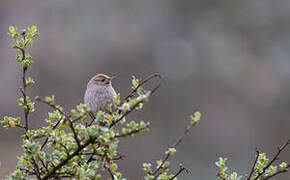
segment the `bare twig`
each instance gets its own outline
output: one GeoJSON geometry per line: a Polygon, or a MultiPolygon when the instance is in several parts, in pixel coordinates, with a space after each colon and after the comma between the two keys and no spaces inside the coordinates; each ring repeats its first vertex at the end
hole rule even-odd
{"type": "Polygon", "coordinates": [[[257,161],[260,153],[259,152],[258,148],[256,148],[255,152],[256,150],[256,155],[254,163],[251,170],[250,174],[247,178],[247,180],[250,180],[253,174],[257,161]]]}
{"type": "Polygon", "coordinates": [[[92,113],[94,112],[89,112],[89,116],[91,117],[91,122],[87,125],[90,126],[91,126],[94,121],[96,118],[94,114],[92,113]]]}
{"type": "Polygon", "coordinates": [[[188,173],[189,173],[189,170],[188,169],[181,165],[180,164],[180,168],[178,172],[171,178],[168,180],[172,180],[181,174],[184,170],[188,173]]]}
{"type": "MultiPolygon", "coordinates": [[[[135,88],[125,97],[125,101],[128,101],[130,97],[133,97],[136,92],[137,92],[138,88],[145,84],[149,81],[154,78],[158,78],[161,79],[162,77],[160,74],[156,73],[154,74],[153,74],[140,81],[139,85],[135,88]]],[[[160,86],[159,84],[158,86],[160,86]]]]}
{"type": "Polygon", "coordinates": [[[280,154],[290,143],[290,139],[288,139],[282,146],[278,147],[278,150],[276,154],[270,162],[263,168],[262,172],[259,173],[255,178],[255,180],[256,180],[265,173],[266,170],[277,160],[278,160],[278,158],[280,154]]]}
{"type": "MultiPolygon", "coordinates": [[[[182,136],[181,136],[176,140],[174,144],[169,147],[175,148],[179,145],[188,134],[192,128],[197,124],[195,123],[193,123],[189,125],[185,130],[182,136]]],[[[163,167],[164,163],[169,159],[170,155],[169,153],[163,158],[162,162],[159,167],[155,169],[152,173],[153,176],[154,174],[154,176],[153,180],[158,178],[158,175],[156,175],[163,167]]]]}

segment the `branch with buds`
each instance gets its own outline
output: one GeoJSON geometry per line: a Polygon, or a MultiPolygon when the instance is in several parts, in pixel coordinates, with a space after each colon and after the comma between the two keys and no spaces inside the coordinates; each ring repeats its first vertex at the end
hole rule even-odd
{"type": "MultiPolygon", "coordinates": [[[[142,80],[140,80],[133,76],[131,83],[132,87],[128,95],[121,101],[121,97],[119,93],[116,98],[117,104],[117,108],[108,112],[99,111],[93,114],[88,105],[81,103],[69,112],[66,112],[63,107],[57,104],[54,95],[43,98],[36,96],[35,101],[43,104],[52,109],[48,114],[46,121],[47,125],[36,129],[31,129],[29,125],[29,114],[35,112],[34,103],[29,97],[27,93],[27,88],[33,86],[34,80],[28,74],[34,61],[27,51],[34,41],[38,36],[38,30],[36,26],[32,26],[20,32],[15,27],[11,26],[8,34],[13,38],[15,43],[13,47],[17,50],[16,60],[20,63],[23,71],[22,78],[21,96],[17,101],[24,111],[23,117],[15,117],[5,116],[1,123],[4,128],[18,128],[26,130],[22,136],[23,144],[23,154],[18,157],[18,162],[15,171],[8,175],[6,179],[28,179],[35,178],[39,180],[68,178],[73,179],[100,179],[106,172],[113,180],[124,180],[121,173],[118,170],[118,162],[126,157],[118,152],[118,144],[125,138],[131,137],[149,130],[149,122],[139,121],[134,121],[126,122],[125,118],[131,113],[136,110],[140,110],[149,99],[160,87],[162,78],[160,74],[152,74],[142,80]],[[148,84],[151,84],[158,79],[156,86],[149,90],[144,87],[148,84]],[[88,118],[92,119],[88,123],[88,118]]],[[[143,163],[143,168],[146,180],[176,180],[184,171],[188,172],[190,171],[181,164],[178,170],[172,170],[176,173],[169,173],[171,172],[169,159],[176,153],[176,149],[189,133],[199,122],[201,118],[201,112],[195,112],[190,118],[190,123],[183,133],[165,152],[163,159],[157,161],[157,165],[153,166],[149,163],[143,163]]],[[[260,153],[257,149],[255,160],[250,173],[246,178],[248,180],[263,180],[271,178],[288,171],[289,164],[283,162],[279,164],[279,168],[273,164],[277,162],[280,155],[286,148],[290,144],[290,140],[278,148],[277,154],[269,161],[265,153],[260,153]]],[[[237,180],[242,178],[234,172],[228,175],[226,164],[225,166],[226,158],[220,158],[216,164],[220,169],[218,176],[219,179],[228,180],[237,180]]]]}
{"type": "MultiPolygon", "coordinates": [[[[23,123],[20,117],[11,117],[5,116],[1,124],[7,128],[21,128],[26,130],[22,137],[24,152],[18,159],[18,164],[15,171],[8,175],[6,179],[25,179],[33,177],[39,180],[67,178],[86,179],[99,179],[102,175],[104,170],[108,172],[111,178],[118,180],[124,179],[121,173],[117,171],[118,167],[117,162],[126,156],[119,154],[117,149],[120,139],[130,137],[149,130],[149,123],[141,121],[138,122],[132,121],[125,123],[125,117],[135,110],[142,109],[144,103],[148,101],[149,98],[161,85],[160,81],[152,90],[145,90],[144,85],[149,83],[156,78],[161,79],[160,74],[152,74],[140,81],[133,76],[132,83],[132,89],[121,103],[119,93],[116,98],[118,106],[117,110],[109,113],[101,111],[94,115],[87,104],[79,104],[76,108],[71,110],[71,113],[64,111],[64,108],[56,104],[54,95],[43,98],[36,96],[34,100],[50,107],[52,111],[48,113],[47,126],[34,129],[29,129],[29,114],[35,111],[34,104],[28,96],[26,92],[28,86],[32,86],[35,82],[31,77],[27,77],[27,73],[33,63],[27,49],[38,36],[38,30],[36,26],[29,27],[19,33],[16,27],[11,26],[9,29],[9,35],[14,39],[15,43],[13,47],[19,51],[16,58],[23,68],[22,81],[23,87],[21,87],[22,97],[18,99],[18,103],[24,110],[23,123]],[[86,122],[88,117],[91,117],[91,123],[86,122]],[[117,128],[116,124],[120,124],[117,128]]],[[[167,178],[174,179],[186,169],[180,166],[180,170],[174,175],[167,178]]],[[[183,137],[173,146],[177,146],[183,137]]],[[[167,155],[172,156],[171,150],[167,155]]],[[[162,177],[160,175],[155,177],[162,177]]],[[[184,136],[188,133],[187,131],[184,136]]]]}
{"type": "MultiPolygon", "coordinates": [[[[284,144],[277,148],[277,152],[274,157],[270,160],[267,158],[266,153],[260,153],[260,152],[256,147],[256,153],[254,162],[252,166],[251,171],[249,175],[245,175],[245,179],[248,180],[263,180],[270,179],[282,173],[283,173],[287,172],[290,165],[282,161],[279,165],[279,169],[278,166],[273,164],[277,161],[278,161],[280,155],[286,148],[290,143],[290,139],[288,139],[284,144]]],[[[220,169],[220,170],[217,175],[218,178],[222,180],[237,180],[242,179],[242,176],[238,176],[236,172],[231,173],[230,176],[227,172],[228,167],[226,165],[227,158],[220,158],[218,162],[216,162],[216,164],[220,169]]]]}

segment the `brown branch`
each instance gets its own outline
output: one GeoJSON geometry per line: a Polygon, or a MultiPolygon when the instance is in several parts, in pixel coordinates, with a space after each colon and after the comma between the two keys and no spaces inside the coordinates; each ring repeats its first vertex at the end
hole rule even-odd
{"type": "Polygon", "coordinates": [[[125,155],[120,155],[112,158],[113,161],[124,160],[124,158],[127,156],[125,155]]]}
{"type": "Polygon", "coordinates": [[[91,139],[89,140],[85,143],[84,144],[79,146],[77,150],[76,150],[71,154],[64,159],[49,172],[42,178],[40,179],[42,180],[46,180],[54,176],[57,170],[64,166],[69,160],[78,155],[79,155],[80,152],[86,147],[90,144],[93,143],[93,140],[91,139]]]}
{"type": "MultiPolygon", "coordinates": [[[[176,148],[183,140],[188,134],[192,128],[196,125],[198,124],[195,123],[193,123],[189,125],[185,130],[182,136],[181,136],[176,140],[174,144],[169,147],[173,148],[176,148]]],[[[163,159],[161,165],[153,171],[151,175],[155,175],[154,176],[153,180],[158,178],[159,177],[155,174],[157,173],[162,169],[165,162],[169,159],[170,155],[169,152],[163,159]]]]}
{"type": "Polygon", "coordinates": [[[44,161],[40,158],[38,158],[40,161],[42,165],[48,173],[48,170],[49,172],[47,165],[45,165],[44,161]]]}
{"type": "Polygon", "coordinates": [[[112,180],[116,179],[114,177],[114,175],[109,167],[106,167],[106,168],[108,171],[112,179],[112,180]]]}
{"type": "Polygon", "coordinates": [[[136,92],[137,92],[138,88],[145,84],[149,81],[154,78],[157,78],[162,79],[162,76],[160,74],[156,73],[154,74],[153,74],[140,81],[138,86],[131,91],[125,98],[124,101],[128,101],[130,97],[133,97],[136,92]]]}
{"type": "Polygon", "coordinates": [[[33,168],[35,172],[35,174],[38,180],[39,179],[40,180],[41,179],[40,174],[40,172],[39,167],[34,158],[32,158],[31,161],[34,168],[33,168]]]}
{"type": "MultiPolygon", "coordinates": [[[[26,78],[27,67],[23,67],[22,76],[22,86],[24,86],[20,88],[21,91],[23,96],[24,104],[24,106],[27,108],[24,108],[24,121],[25,125],[24,126],[25,130],[25,134],[27,132],[29,128],[28,125],[28,119],[29,111],[30,111],[29,107],[27,103],[27,99],[26,90],[27,89],[26,78]]],[[[26,58],[26,56],[25,47],[20,47],[22,48],[19,48],[22,54],[22,60],[23,62],[26,58]]],[[[21,35],[23,38],[25,42],[25,33],[26,33],[24,29],[21,34],[21,35]]],[[[17,40],[16,42],[18,45],[19,47],[19,43],[17,40]]]]}
{"type": "Polygon", "coordinates": [[[178,172],[171,178],[168,180],[172,180],[181,174],[184,170],[188,173],[189,173],[189,170],[181,165],[180,164],[180,168],[178,172]]]}
{"type": "Polygon", "coordinates": [[[29,175],[35,175],[35,172],[33,172],[25,168],[20,168],[21,171],[23,171],[29,175]]]}
{"type": "MultiPolygon", "coordinates": [[[[73,126],[73,124],[71,120],[70,119],[70,115],[67,115],[67,113],[63,111],[58,107],[54,104],[49,103],[44,100],[43,100],[38,96],[36,96],[35,99],[36,100],[43,103],[48,105],[55,110],[60,112],[60,114],[64,116],[65,119],[63,120],[68,120],[75,139],[77,143],[78,147],[80,147],[80,142],[78,138],[78,136],[73,126]]],[[[61,119],[54,125],[52,129],[55,130],[63,118],[59,118],[61,119]]],[[[41,151],[47,143],[48,141],[48,136],[42,145],[41,147],[41,151]]]]}
{"type": "Polygon", "coordinates": [[[96,118],[94,114],[92,113],[94,112],[89,112],[89,116],[91,117],[91,122],[87,125],[90,126],[91,126],[94,121],[96,118]]]}
{"type": "Polygon", "coordinates": [[[262,172],[259,173],[255,178],[255,180],[257,180],[260,176],[264,174],[267,169],[277,160],[278,160],[278,158],[280,154],[290,143],[290,139],[288,139],[282,146],[278,147],[278,150],[276,154],[270,162],[263,168],[262,172]]]}
{"type": "Polygon", "coordinates": [[[254,172],[255,167],[260,153],[259,152],[258,148],[256,148],[255,152],[256,150],[256,155],[254,163],[251,170],[250,174],[247,178],[247,180],[250,180],[254,172]]]}
{"type": "Polygon", "coordinates": [[[263,178],[265,179],[262,180],[267,180],[279,174],[286,172],[288,172],[288,168],[290,168],[290,164],[288,164],[285,170],[284,168],[282,171],[282,169],[273,174],[269,176],[263,178]]]}
{"type": "Polygon", "coordinates": [[[64,144],[60,143],[60,145],[64,148],[67,155],[68,156],[69,156],[69,152],[67,148],[64,144]]]}
{"type": "Polygon", "coordinates": [[[70,126],[71,129],[73,133],[75,139],[78,146],[79,148],[80,146],[80,142],[77,134],[74,127],[72,121],[71,123],[70,119],[68,119],[70,126]]]}

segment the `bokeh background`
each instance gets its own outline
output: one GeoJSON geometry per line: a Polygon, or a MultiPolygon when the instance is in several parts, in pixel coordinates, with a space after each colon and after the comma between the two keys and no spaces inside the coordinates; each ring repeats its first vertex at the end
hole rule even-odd
{"type": "MultiPolygon", "coordinates": [[[[120,146],[120,152],[128,155],[121,163],[120,170],[129,179],[143,179],[142,161],[153,162],[162,157],[167,146],[179,136],[189,122],[189,115],[197,109],[203,113],[201,123],[191,133],[178,148],[178,152],[172,160],[173,170],[177,171],[180,162],[191,170],[191,174],[184,175],[179,179],[190,180],[195,179],[204,180],[215,179],[217,169],[214,163],[220,155],[229,158],[228,165],[242,175],[249,172],[254,159],[256,147],[270,155],[274,154],[278,145],[283,143],[290,135],[290,23],[290,0],[254,0],[232,1],[197,0],[167,1],[145,0],[141,1],[125,0],[0,0],[0,116],[9,115],[22,115],[22,111],[17,105],[16,100],[19,95],[21,70],[15,59],[16,52],[11,48],[13,41],[7,36],[8,26],[13,25],[23,28],[30,24],[40,26],[40,36],[30,51],[35,61],[31,74],[38,84],[28,92],[31,97],[55,94],[58,103],[63,105],[67,111],[82,101],[87,81],[94,75],[101,72],[119,76],[114,82],[114,88],[124,96],[129,92],[131,75],[141,78],[157,71],[164,76],[163,85],[145,106],[143,111],[135,112],[129,118],[133,120],[146,120],[151,122],[151,132],[124,140],[120,146]]],[[[13,170],[16,164],[16,156],[21,154],[21,141],[19,137],[21,131],[15,129],[7,130],[0,128],[0,178],[13,170]]],[[[47,107],[37,103],[37,111],[31,117],[31,124],[35,128],[45,124],[47,107]]],[[[290,163],[290,149],[282,154],[282,158],[290,163]]],[[[275,179],[290,179],[290,173],[279,176],[275,179]]]]}

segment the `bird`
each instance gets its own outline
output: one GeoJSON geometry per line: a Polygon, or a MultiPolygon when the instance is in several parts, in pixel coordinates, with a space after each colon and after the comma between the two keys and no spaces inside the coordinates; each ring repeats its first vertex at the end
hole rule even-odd
{"type": "Polygon", "coordinates": [[[84,99],[84,103],[89,105],[90,111],[95,114],[99,111],[103,111],[107,113],[110,113],[115,111],[117,107],[116,92],[113,87],[112,85],[112,81],[116,76],[111,77],[105,74],[98,74],[91,78],[87,84],[87,88],[85,92],[84,99]]]}

